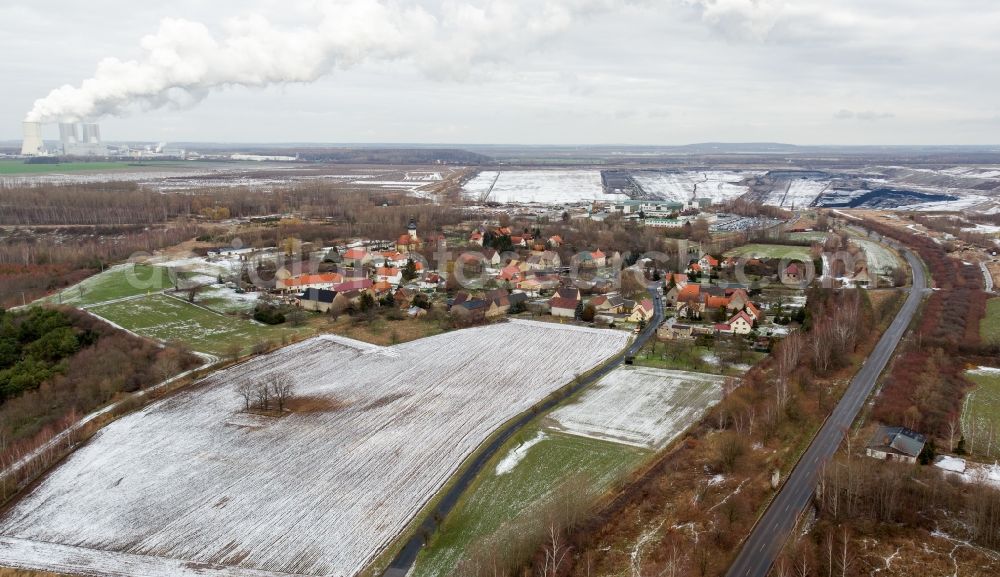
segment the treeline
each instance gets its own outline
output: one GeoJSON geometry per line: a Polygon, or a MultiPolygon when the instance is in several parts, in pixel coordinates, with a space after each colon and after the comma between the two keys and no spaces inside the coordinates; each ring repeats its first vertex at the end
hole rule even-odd
{"type": "Polygon", "coordinates": [[[944,246],[927,237],[870,219],[864,219],[864,227],[879,234],[896,240],[916,250],[921,258],[927,265],[935,282],[939,288],[947,290],[980,290],[984,289],[982,273],[978,266],[950,258],[944,246]]]}
{"type": "Polygon", "coordinates": [[[6,399],[0,404],[0,466],[7,467],[46,442],[80,418],[111,401],[121,394],[135,391],[160,382],[198,364],[199,359],[182,348],[174,346],[162,347],[119,330],[84,312],[69,308],[59,309],[34,308],[24,312],[5,312],[0,318],[0,347],[3,351],[4,368],[0,373],[6,399]]]}
{"type": "MultiPolygon", "coordinates": [[[[873,467],[870,459],[842,455],[829,463],[822,471],[814,498],[817,516],[808,533],[793,539],[776,561],[772,574],[778,577],[861,577],[892,569],[899,572],[892,560],[899,552],[887,557],[871,544],[907,541],[930,555],[918,562],[930,574],[954,571],[961,563],[975,574],[970,558],[954,556],[959,544],[964,542],[971,549],[981,546],[987,555],[1000,548],[1000,491],[985,484],[963,482],[933,467],[917,467],[900,463],[886,462],[873,467]],[[927,565],[935,558],[925,541],[932,535],[942,536],[950,541],[946,546],[952,555],[942,555],[945,566],[927,565]]],[[[899,559],[901,566],[913,566],[913,559],[899,559]]]]}
{"type": "Polygon", "coordinates": [[[392,191],[354,190],[321,182],[305,182],[272,190],[251,190],[229,187],[207,187],[196,190],[172,193],[162,193],[142,188],[135,182],[86,184],[0,184],[0,224],[22,226],[159,224],[178,219],[190,219],[221,214],[234,218],[248,218],[293,212],[303,218],[320,218],[348,224],[363,224],[395,210],[417,214],[430,211],[441,214],[447,210],[428,201],[392,191]]]}
{"type": "Polygon", "coordinates": [[[110,263],[124,260],[139,252],[149,253],[194,238],[200,234],[200,228],[192,223],[160,227],[137,227],[129,226],[87,234],[62,234],[52,231],[40,231],[5,239],[0,245],[0,306],[15,306],[30,302],[51,292],[71,285],[99,271],[110,263]]]}

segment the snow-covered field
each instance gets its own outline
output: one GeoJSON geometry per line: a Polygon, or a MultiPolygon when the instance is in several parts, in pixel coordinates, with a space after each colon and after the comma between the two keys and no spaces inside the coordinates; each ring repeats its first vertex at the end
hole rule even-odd
{"type": "Polygon", "coordinates": [[[700,418],[705,410],[720,400],[722,383],[726,377],[706,374],[641,367],[625,367],[616,369],[583,394],[577,402],[554,411],[549,417],[554,423],[553,428],[572,434],[642,447],[659,447],[666,444],[700,418]]]}
{"type": "Polygon", "coordinates": [[[851,243],[856,244],[863,250],[868,267],[869,272],[873,274],[890,274],[893,269],[899,266],[899,261],[893,252],[880,243],[863,239],[851,239],[851,243]]]}
{"type": "Polygon", "coordinates": [[[484,171],[465,184],[464,191],[468,197],[502,203],[525,203],[558,204],[597,200],[612,201],[626,199],[626,195],[604,194],[600,170],[520,170],[518,171],[501,171],[498,179],[496,171],[484,171]],[[487,199],[483,197],[494,186],[487,199]]]}
{"type": "Polygon", "coordinates": [[[633,178],[646,192],[663,200],[679,202],[686,202],[694,198],[711,198],[714,203],[721,203],[739,197],[748,192],[749,188],[740,183],[751,174],[726,171],[693,171],[677,173],[638,172],[633,174],[633,178]]]}
{"type": "Polygon", "coordinates": [[[142,575],[234,575],[233,567],[249,569],[244,574],[354,576],[387,546],[475,448],[500,425],[626,345],[627,333],[518,321],[488,327],[458,331],[386,348],[330,336],[311,339],[213,375],[197,388],[159,402],[109,425],[53,472],[0,519],[0,534],[19,545],[0,548],[0,562],[38,569],[83,571],[92,575],[136,575],[130,568],[143,565],[142,575]],[[272,371],[281,371],[294,379],[303,408],[280,419],[246,414],[234,389],[236,382],[272,371]],[[219,565],[228,569],[208,572],[202,564],[219,565]]]}
{"type": "Polygon", "coordinates": [[[808,207],[812,202],[830,186],[830,181],[800,178],[791,181],[786,191],[778,190],[770,193],[763,204],[767,205],[795,209],[808,207]]]}

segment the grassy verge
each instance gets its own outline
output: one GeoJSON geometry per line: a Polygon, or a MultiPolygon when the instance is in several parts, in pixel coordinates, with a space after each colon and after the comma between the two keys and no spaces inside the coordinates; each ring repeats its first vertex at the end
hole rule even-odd
{"type": "Polygon", "coordinates": [[[992,298],[987,303],[987,309],[985,317],[980,321],[980,335],[982,340],[987,343],[996,342],[1000,342],[1000,298],[992,298]]]}
{"type": "Polygon", "coordinates": [[[987,440],[990,434],[1000,430],[1000,372],[989,372],[971,371],[966,373],[966,377],[975,383],[976,387],[968,393],[962,416],[962,432],[966,440],[966,448],[969,452],[991,457],[995,456],[998,451],[996,438],[990,444],[987,440]]]}
{"type": "Polygon", "coordinates": [[[490,462],[419,556],[411,574],[415,577],[444,576],[450,574],[471,545],[480,539],[494,534],[503,526],[546,501],[558,487],[571,479],[578,478],[592,491],[603,492],[636,467],[651,454],[647,451],[628,446],[541,430],[537,425],[527,428],[506,444],[490,462]],[[519,448],[529,441],[537,439],[543,434],[540,441],[519,453],[519,448]],[[512,466],[503,473],[496,468],[501,463],[512,466]],[[513,465],[516,454],[521,460],[513,465]]]}

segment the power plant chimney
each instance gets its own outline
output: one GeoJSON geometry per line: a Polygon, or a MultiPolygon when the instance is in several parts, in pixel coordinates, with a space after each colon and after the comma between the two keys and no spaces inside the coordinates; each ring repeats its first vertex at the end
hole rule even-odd
{"type": "Polygon", "coordinates": [[[27,156],[35,156],[45,154],[45,149],[42,134],[42,124],[38,122],[23,122],[23,140],[21,154],[27,156]]]}

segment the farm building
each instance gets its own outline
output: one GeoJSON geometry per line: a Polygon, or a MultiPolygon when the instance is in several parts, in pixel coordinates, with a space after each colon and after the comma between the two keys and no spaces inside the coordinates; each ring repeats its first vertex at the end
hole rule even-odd
{"type": "Polygon", "coordinates": [[[306,310],[320,312],[328,312],[333,306],[337,293],[329,290],[310,288],[296,298],[297,305],[306,310]]]}
{"type": "Polygon", "coordinates": [[[892,427],[880,426],[867,445],[866,452],[868,456],[881,460],[898,461],[914,464],[922,451],[927,439],[924,436],[904,427],[892,427]]]}

